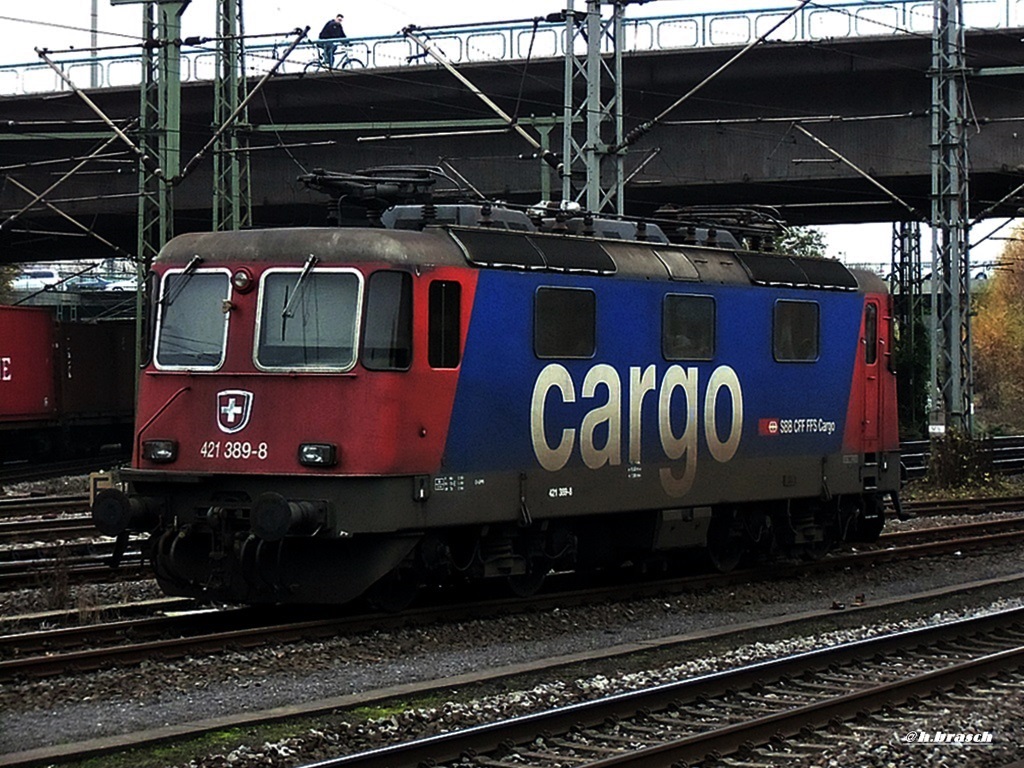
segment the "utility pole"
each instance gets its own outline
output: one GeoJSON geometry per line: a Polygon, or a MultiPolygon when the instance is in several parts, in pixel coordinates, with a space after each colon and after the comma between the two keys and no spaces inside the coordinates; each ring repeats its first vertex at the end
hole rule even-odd
{"type": "Polygon", "coordinates": [[[90,40],[92,52],[90,57],[93,59],[90,70],[90,86],[95,89],[100,86],[98,55],[98,4],[99,0],[92,0],[91,9],[91,35],[90,40]]]}
{"type": "Polygon", "coordinates": [[[950,428],[970,435],[973,428],[973,376],[971,356],[969,231],[966,120],[966,101],[964,47],[963,0],[934,0],[935,21],[932,52],[932,207],[931,224],[933,236],[932,259],[932,340],[929,433],[940,437],[950,428]]]}
{"type": "Polygon", "coordinates": [[[587,0],[587,10],[578,14],[574,11],[574,0],[568,0],[566,14],[563,122],[563,142],[564,164],[562,200],[582,203],[591,213],[606,212],[624,214],[624,172],[622,66],[623,26],[624,10],[629,0],[604,1],[613,8],[610,18],[602,19],[601,0],[587,0]],[[610,62],[602,54],[605,41],[611,45],[610,62]],[[577,44],[580,40],[585,51],[583,57],[576,54],[577,44]],[[582,178],[586,183],[573,185],[573,180],[582,178]],[[582,91],[582,98],[576,101],[577,91],[582,91]]]}
{"type": "Polygon", "coordinates": [[[245,103],[247,90],[242,0],[218,0],[218,48],[216,76],[214,84],[214,126],[223,126],[231,122],[230,128],[219,136],[213,150],[213,173],[214,183],[212,211],[214,230],[235,230],[251,226],[251,204],[250,163],[246,131],[250,130],[246,108],[231,121],[239,107],[245,103]]]}
{"type": "MultiPolygon", "coordinates": [[[[173,235],[173,197],[169,181],[177,176],[180,165],[181,68],[180,57],[181,17],[192,0],[149,0],[143,6],[143,71],[140,95],[139,145],[145,158],[157,158],[157,168],[153,169],[150,163],[140,162],[138,225],[138,252],[140,277],[146,274],[160,249],[173,235]]],[[[127,4],[128,0],[118,0],[118,4],[127,4]]]]}
{"type": "Polygon", "coordinates": [[[921,242],[921,221],[896,221],[893,226],[890,288],[894,301],[894,313],[899,332],[899,359],[896,366],[899,391],[900,419],[902,423],[913,424],[915,429],[924,429],[929,415],[924,408],[924,393],[928,390],[929,374],[925,350],[928,340],[924,328],[925,306],[922,284],[923,280],[921,242]]]}

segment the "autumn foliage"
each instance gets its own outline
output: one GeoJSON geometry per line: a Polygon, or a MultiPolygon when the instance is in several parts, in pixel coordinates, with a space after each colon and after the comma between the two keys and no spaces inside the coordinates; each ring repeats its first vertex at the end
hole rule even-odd
{"type": "Polygon", "coordinates": [[[1024,227],[1018,227],[1007,242],[992,276],[983,289],[974,289],[974,315],[972,325],[976,412],[984,427],[994,430],[1002,429],[1019,433],[1024,427],[1024,227]]]}

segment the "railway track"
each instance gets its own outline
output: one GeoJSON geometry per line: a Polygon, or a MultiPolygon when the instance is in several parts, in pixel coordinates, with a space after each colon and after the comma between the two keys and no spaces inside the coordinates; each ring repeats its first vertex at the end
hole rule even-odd
{"type": "MultiPolygon", "coordinates": [[[[113,540],[97,537],[90,518],[82,513],[88,509],[88,496],[80,495],[0,499],[0,590],[30,588],[46,582],[56,570],[71,583],[93,583],[145,577],[145,569],[134,565],[142,560],[142,537],[134,538],[131,550],[124,555],[125,567],[117,571],[107,568],[113,548],[113,540]]],[[[1024,511],[1024,498],[1003,498],[911,503],[904,508],[918,516],[1024,511]]],[[[937,534],[915,533],[899,533],[897,538],[884,535],[881,542],[924,540],[937,534]]],[[[1008,532],[1016,525],[1008,521],[997,524],[981,524],[975,530],[979,533],[1002,526],[1008,532]]]]}
{"type": "Polygon", "coordinates": [[[525,599],[496,599],[466,603],[455,599],[393,615],[367,614],[350,607],[348,614],[309,619],[308,614],[278,613],[249,609],[234,609],[5,635],[0,636],[0,681],[23,677],[45,677],[137,663],[152,658],[174,659],[197,653],[217,653],[229,648],[261,646],[269,642],[292,642],[397,626],[484,617],[515,612],[539,611],[597,602],[676,593],[760,581],[770,578],[797,578],[822,570],[864,567],[883,562],[985,548],[1024,541],[1024,517],[1011,520],[977,523],[954,527],[955,537],[931,541],[923,540],[943,534],[941,528],[895,534],[876,549],[835,555],[817,562],[749,569],[728,574],[709,574],[626,584],[617,579],[607,586],[581,588],[575,577],[566,578],[565,588],[525,599]]]}
{"type": "Polygon", "coordinates": [[[1024,609],[1017,610],[846,644],[477,727],[319,762],[316,768],[397,768],[426,765],[492,768],[578,766],[592,768],[663,768],[667,766],[719,765],[720,758],[743,751],[746,755],[770,744],[775,758],[799,735],[798,746],[807,746],[809,731],[853,722],[857,717],[918,698],[929,698],[978,679],[988,679],[987,687],[1011,691],[1024,684],[1024,609]]]}
{"type": "MultiPolygon", "coordinates": [[[[113,548],[112,539],[97,537],[89,516],[75,514],[89,508],[87,495],[72,496],[32,497],[0,500],[0,590],[28,588],[42,584],[57,570],[72,583],[93,583],[146,577],[146,569],[131,565],[142,561],[143,537],[133,537],[131,549],[123,557],[124,567],[116,572],[107,568],[113,548]],[[46,547],[42,542],[61,542],[46,547]],[[38,542],[38,546],[28,547],[28,542],[38,542]]],[[[1004,499],[981,499],[947,502],[931,502],[907,505],[908,509],[918,516],[991,512],[1024,511],[1024,498],[1004,499]]],[[[894,537],[883,535],[881,542],[924,540],[939,534],[908,532],[894,537]]],[[[978,524],[973,530],[980,534],[1000,528],[1010,532],[1017,524],[1006,521],[1001,523],[978,524]]]]}
{"type": "Polygon", "coordinates": [[[84,514],[89,508],[89,497],[84,494],[71,495],[15,497],[0,499],[0,590],[7,590],[40,587],[52,583],[55,578],[69,584],[113,582],[144,577],[147,572],[141,565],[143,555],[141,547],[144,537],[134,537],[122,557],[122,568],[113,571],[108,565],[115,546],[112,539],[99,537],[90,516],[84,514]]]}
{"type": "Polygon", "coordinates": [[[6,521],[16,518],[27,518],[38,519],[62,513],[81,513],[89,510],[89,499],[87,494],[77,494],[73,495],[41,496],[29,496],[0,498],[0,520],[6,521]]]}
{"type": "Polygon", "coordinates": [[[46,463],[19,462],[0,465],[0,486],[17,483],[88,474],[90,472],[103,470],[122,465],[131,459],[130,452],[119,451],[86,458],[46,463]]]}
{"type": "MultiPolygon", "coordinates": [[[[1024,497],[1015,496],[1011,497],[954,499],[903,502],[904,511],[919,516],[961,515],[1024,511],[1024,497]]],[[[890,516],[894,510],[890,510],[890,516]]]]}
{"type": "Polygon", "coordinates": [[[74,539],[93,539],[98,534],[90,516],[68,516],[63,517],[26,520],[0,521],[0,546],[28,542],[40,542],[63,541],[74,539]]]}

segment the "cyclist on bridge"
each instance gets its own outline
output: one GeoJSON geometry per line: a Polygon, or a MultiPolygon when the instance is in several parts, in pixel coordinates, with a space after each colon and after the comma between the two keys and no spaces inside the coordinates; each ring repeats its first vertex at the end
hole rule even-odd
{"type": "Polygon", "coordinates": [[[345,42],[347,36],[344,30],[343,25],[344,16],[339,12],[335,18],[328,21],[320,32],[319,39],[321,43],[324,64],[329,68],[333,68],[336,48],[345,42]]]}

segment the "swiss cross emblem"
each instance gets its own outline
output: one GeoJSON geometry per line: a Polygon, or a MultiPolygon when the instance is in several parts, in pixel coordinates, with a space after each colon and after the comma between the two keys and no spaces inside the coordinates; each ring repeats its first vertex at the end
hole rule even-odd
{"type": "Polygon", "coordinates": [[[220,430],[225,433],[230,434],[241,431],[249,424],[254,396],[252,392],[241,390],[225,390],[217,393],[217,423],[220,430]]]}

